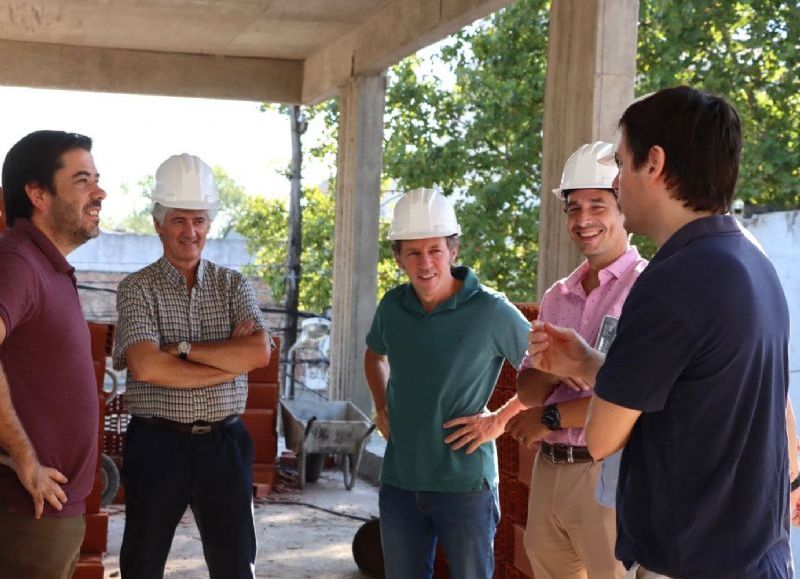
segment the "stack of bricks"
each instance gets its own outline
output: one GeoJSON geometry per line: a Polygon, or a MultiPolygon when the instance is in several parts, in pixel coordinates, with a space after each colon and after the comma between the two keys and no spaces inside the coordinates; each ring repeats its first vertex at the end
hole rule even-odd
{"type": "Polygon", "coordinates": [[[279,373],[280,343],[276,337],[276,346],[273,350],[269,366],[251,371],[248,376],[249,384],[249,391],[246,408],[242,419],[254,443],[253,475],[254,497],[259,498],[266,497],[271,491],[274,482],[276,471],[277,439],[277,408],[279,396],[279,373]]]}
{"type": "MultiPolygon", "coordinates": [[[[500,481],[499,488],[501,516],[495,539],[495,579],[515,579],[534,578],[523,544],[523,540],[527,515],[531,473],[535,451],[522,447],[510,437],[505,434],[496,439],[500,481]]],[[[488,405],[490,410],[495,410],[500,407],[516,394],[516,372],[507,362],[503,367],[493,395],[488,405]]],[[[538,315],[538,304],[516,304],[528,320],[534,320],[538,315]]]]}
{"type": "Polygon", "coordinates": [[[105,376],[106,356],[110,355],[113,341],[114,326],[90,323],[89,328],[91,340],[92,354],[98,391],[99,425],[99,433],[96,474],[94,487],[86,502],[86,530],[79,560],[73,579],[103,579],[104,573],[102,558],[107,548],[108,524],[108,513],[100,511],[100,501],[102,490],[102,480],[100,470],[100,457],[102,452],[105,410],[105,396],[103,392],[103,384],[105,376]]]}
{"type": "MultiPolygon", "coordinates": [[[[500,480],[499,491],[501,519],[497,529],[494,546],[495,564],[494,579],[530,579],[534,576],[523,545],[523,540],[527,515],[531,473],[536,451],[521,447],[515,440],[504,434],[496,440],[500,480]]],[[[488,404],[489,410],[497,410],[516,394],[516,372],[512,366],[506,362],[503,366],[492,396],[488,404]]],[[[434,568],[434,579],[446,579],[450,577],[444,555],[438,548],[434,568]]],[[[516,304],[528,320],[535,320],[538,315],[538,304],[516,304]]]]}

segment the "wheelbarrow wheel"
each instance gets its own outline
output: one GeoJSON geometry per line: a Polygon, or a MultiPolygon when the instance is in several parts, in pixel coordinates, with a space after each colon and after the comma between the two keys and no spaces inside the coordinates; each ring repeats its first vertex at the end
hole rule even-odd
{"type": "Polygon", "coordinates": [[[385,573],[382,548],[381,543],[379,519],[375,518],[365,523],[359,528],[354,537],[352,547],[353,556],[357,566],[362,573],[373,579],[385,579],[385,573]]]}
{"type": "Polygon", "coordinates": [[[305,482],[314,483],[318,481],[321,475],[325,455],[321,453],[306,453],[305,468],[305,482]]]}
{"type": "Polygon", "coordinates": [[[112,503],[120,487],[120,474],[119,470],[111,457],[106,454],[102,454],[101,463],[101,494],[100,503],[101,507],[107,507],[112,503]]]}

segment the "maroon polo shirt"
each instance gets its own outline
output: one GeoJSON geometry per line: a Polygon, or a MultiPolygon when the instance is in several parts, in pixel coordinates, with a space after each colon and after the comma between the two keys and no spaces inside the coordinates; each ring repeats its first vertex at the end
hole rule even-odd
{"type": "MultiPolygon", "coordinates": [[[[56,468],[70,480],[63,487],[68,499],[60,514],[45,503],[45,515],[74,516],[85,512],[85,500],[93,487],[98,451],[98,398],[91,354],[90,337],[78,298],[74,270],[50,240],[27,219],[17,219],[13,228],[0,235],[0,315],[6,327],[6,339],[0,347],[0,361],[7,377],[15,410],[43,465],[56,468]]],[[[33,513],[33,501],[12,471],[0,465],[0,499],[11,512],[33,513]]]]}

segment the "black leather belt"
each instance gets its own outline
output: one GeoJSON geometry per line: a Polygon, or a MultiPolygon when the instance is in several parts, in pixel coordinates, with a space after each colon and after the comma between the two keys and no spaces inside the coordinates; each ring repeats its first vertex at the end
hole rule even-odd
{"type": "Polygon", "coordinates": [[[207,434],[221,429],[236,423],[239,419],[239,415],[231,415],[217,422],[197,421],[190,423],[179,422],[159,417],[147,417],[135,416],[136,419],[148,424],[164,427],[186,434],[196,435],[201,434],[207,434]]]}
{"type": "Polygon", "coordinates": [[[550,444],[546,442],[541,442],[539,453],[544,456],[553,463],[558,464],[568,464],[586,462],[590,462],[594,460],[586,447],[573,446],[562,444],[550,444]]]}

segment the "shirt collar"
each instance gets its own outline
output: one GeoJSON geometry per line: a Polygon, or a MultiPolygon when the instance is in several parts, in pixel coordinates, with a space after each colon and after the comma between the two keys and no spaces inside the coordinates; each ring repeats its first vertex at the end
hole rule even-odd
{"type": "MultiPolygon", "coordinates": [[[[165,256],[162,256],[156,263],[158,267],[174,284],[186,289],[186,280],[182,274],[173,266],[165,256]]],[[[201,259],[199,263],[195,285],[195,287],[202,287],[206,268],[206,259],[201,259]]]]}
{"type": "Polygon", "coordinates": [[[693,220],[683,226],[670,237],[658,251],[650,263],[656,263],[668,258],[696,239],[712,235],[725,234],[731,234],[742,235],[736,219],[729,215],[713,215],[693,220]]]}
{"type": "MultiPolygon", "coordinates": [[[[635,246],[629,246],[625,252],[613,262],[598,272],[598,275],[601,285],[611,279],[618,279],[627,271],[631,264],[639,260],[640,256],[638,250],[635,246]]],[[[588,271],[589,267],[588,261],[584,260],[584,262],[569,275],[561,286],[561,293],[566,294],[573,293],[581,295],[585,295],[582,284],[588,271]]]]}
{"type": "Polygon", "coordinates": [[[28,219],[22,218],[16,218],[12,231],[17,231],[26,236],[34,243],[45,256],[57,272],[69,275],[73,278],[73,283],[76,283],[74,274],[75,268],[68,263],[65,257],[48,237],[28,219]]]}
{"type": "Polygon", "coordinates": [[[425,315],[447,310],[455,310],[459,304],[465,302],[477,292],[479,288],[479,283],[476,275],[469,267],[463,266],[451,267],[451,275],[462,282],[461,287],[458,292],[447,300],[440,304],[430,312],[426,312],[415,292],[411,283],[407,283],[403,297],[403,304],[406,309],[425,315]]]}

